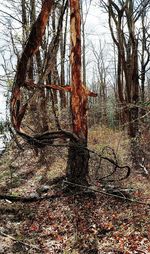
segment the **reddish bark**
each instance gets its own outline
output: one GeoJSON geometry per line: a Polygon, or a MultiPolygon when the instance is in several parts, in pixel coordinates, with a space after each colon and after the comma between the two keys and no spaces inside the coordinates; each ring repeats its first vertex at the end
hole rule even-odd
{"type": "Polygon", "coordinates": [[[11,109],[12,123],[17,132],[23,137],[30,143],[34,141],[35,145],[39,146],[37,140],[20,131],[21,122],[23,118],[27,108],[27,104],[21,106],[21,92],[20,88],[25,87],[30,90],[31,89],[43,89],[44,87],[51,88],[57,90],[63,91],[67,91],[71,92],[71,107],[72,111],[73,133],[70,134],[71,145],[69,150],[67,171],[67,175],[69,180],[80,183],[87,183],[89,153],[87,147],[87,106],[88,96],[96,96],[96,94],[90,91],[82,84],[81,77],[81,26],[80,7],[79,0],[70,0],[70,9],[71,15],[70,19],[71,41],[71,56],[70,60],[71,64],[71,86],[61,87],[54,85],[45,85],[41,86],[35,85],[33,81],[26,81],[26,76],[28,60],[37,52],[42,41],[42,37],[44,33],[48,18],[52,8],[53,1],[45,0],[42,5],[42,9],[36,21],[33,26],[27,43],[24,50],[21,58],[18,64],[17,71],[12,93],[11,104],[11,109]],[[74,139],[73,137],[77,137],[74,139]]]}
{"type": "Polygon", "coordinates": [[[71,101],[72,120],[73,128],[73,132],[79,139],[79,141],[75,143],[71,143],[68,156],[67,172],[67,176],[69,181],[77,183],[88,184],[87,178],[88,174],[88,169],[89,153],[87,149],[87,136],[88,132],[87,125],[87,104],[89,95],[94,95],[93,93],[88,91],[82,84],[81,77],[81,27],[80,4],[80,0],[70,0],[70,20],[71,42],[71,54],[70,58],[71,68],[71,83],[72,87],[71,92],[72,90],[71,101]]]}
{"type": "Polygon", "coordinates": [[[27,104],[21,106],[21,96],[20,87],[22,87],[26,84],[25,80],[26,80],[27,65],[30,58],[38,51],[39,47],[41,44],[43,35],[45,31],[46,25],[48,21],[49,15],[51,11],[54,0],[45,0],[43,3],[41,11],[36,21],[33,25],[29,37],[28,41],[25,47],[20,60],[17,67],[17,71],[14,83],[12,92],[11,105],[11,110],[12,122],[13,126],[16,130],[20,130],[21,121],[25,113],[27,106],[27,104]]]}
{"type": "Polygon", "coordinates": [[[80,9],[80,5],[79,0],[70,0],[70,10],[71,14],[70,19],[71,43],[71,55],[70,59],[71,65],[71,72],[72,90],[71,105],[72,109],[73,125],[73,132],[82,139],[85,140],[87,139],[87,113],[86,115],[87,107],[87,101],[88,97],[85,90],[82,85],[81,76],[81,22],[80,9]]]}
{"type": "MultiPolygon", "coordinates": [[[[59,86],[51,84],[47,84],[47,85],[43,87],[49,88],[53,88],[51,89],[63,91],[70,92],[72,93],[73,89],[73,87],[69,85],[63,86],[59,86]]],[[[89,90],[88,88],[83,85],[81,85],[81,87],[86,97],[90,96],[91,97],[96,97],[97,95],[97,94],[89,90]]]]}

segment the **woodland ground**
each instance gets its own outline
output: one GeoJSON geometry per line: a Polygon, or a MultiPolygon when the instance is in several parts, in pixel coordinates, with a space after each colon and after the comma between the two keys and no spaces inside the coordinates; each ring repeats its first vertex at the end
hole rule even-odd
{"type": "MultiPolygon", "coordinates": [[[[96,180],[97,175],[101,178],[110,173],[111,169],[110,163],[103,161],[99,161],[98,157],[91,153],[90,164],[90,183],[96,190],[106,192],[109,186],[121,191],[124,189],[128,191],[128,198],[139,200],[145,204],[125,200],[96,192],[94,196],[93,192],[84,191],[66,193],[64,184],[54,182],[53,179],[64,175],[67,159],[67,149],[62,147],[51,147],[42,151],[37,157],[36,152],[26,145],[24,145],[24,151],[17,150],[15,144],[11,144],[6,153],[1,157],[0,166],[0,195],[5,194],[16,196],[44,197],[45,199],[30,203],[12,202],[8,200],[0,200],[0,253],[5,253],[10,254],[14,253],[49,254],[57,253],[68,254],[76,254],[80,253],[91,254],[129,254],[150,253],[150,222],[149,224],[150,212],[150,192],[149,179],[143,175],[140,168],[135,170],[131,164],[130,145],[128,138],[123,132],[111,130],[107,128],[94,127],[89,133],[89,148],[110,157],[114,157],[113,151],[109,147],[113,148],[121,165],[131,165],[131,174],[127,180],[113,182],[108,184],[108,178],[103,181],[96,180]],[[52,198],[46,198],[48,196],[52,196],[52,198]],[[103,148],[107,145],[107,149],[103,148]]],[[[116,180],[126,173],[120,169],[110,179],[116,180]]],[[[145,146],[148,141],[148,137],[143,135],[141,143],[145,146]]],[[[147,168],[150,166],[147,161],[147,168]]],[[[147,150],[148,155],[150,151],[147,150]]]]}

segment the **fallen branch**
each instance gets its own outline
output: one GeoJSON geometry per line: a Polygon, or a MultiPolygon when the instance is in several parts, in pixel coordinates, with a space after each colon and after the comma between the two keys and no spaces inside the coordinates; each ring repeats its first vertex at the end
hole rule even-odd
{"type": "MultiPolygon", "coordinates": [[[[37,193],[37,196],[33,196],[25,197],[20,196],[18,197],[10,195],[0,195],[0,200],[8,200],[12,202],[15,202],[30,203],[45,200],[54,200],[52,199],[68,196],[68,194],[63,196],[62,197],[60,193],[57,193],[57,194],[49,196],[50,195],[40,196],[37,193]]],[[[68,180],[63,180],[63,183],[66,184],[70,185],[74,187],[78,187],[89,191],[92,192],[98,193],[109,196],[113,196],[112,197],[121,199],[125,201],[129,201],[133,203],[136,203],[148,206],[150,207],[150,203],[146,203],[139,200],[133,199],[126,197],[123,195],[119,195],[111,193],[110,193],[92,188],[84,185],[78,184],[72,182],[66,181],[68,180]]]]}
{"type": "Polygon", "coordinates": [[[0,194],[0,200],[7,200],[13,202],[31,203],[34,202],[45,200],[49,200],[50,198],[50,200],[60,197],[60,193],[54,195],[48,196],[50,195],[41,196],[37,194],[36,194],[32,196],[24,197],[26,196],[20,196],[16,197],[18,196],[8,195],[4,195],[0,194]]]}
{"type": "Polygon", "coordinates": [[[78,184],[73,183],[66,180],[63,182],[65,183],[75,187],[79,187],[90,191],[93,192],[99,193],[101,194],[110,196],[121,199],[125,201],[130,201],[130,202],[142,204],[150,207],[150,203],[146,203],[139,200],[127,198],[128,197],[121,196],[114,194],[108,193],[103,191],[97,190],[95,189],[84,185],[78,184]]]}
{"type": "Polygon", "coordinates": [[[34,245],[26,243],[22,241],[18,240],[12,236],[9,235],[4,233],[5,232],[0,231],[0,235],[8,238],[23,245],[29,248],[35,249],[36,250],[40,251],[42,250],[34,245]]]}

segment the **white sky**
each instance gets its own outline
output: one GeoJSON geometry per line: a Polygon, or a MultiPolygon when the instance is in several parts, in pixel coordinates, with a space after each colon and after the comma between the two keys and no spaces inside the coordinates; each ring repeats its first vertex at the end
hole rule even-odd
{"type": "MultiPolygon", "coordinates": [[[[95,49],[99,50],[99,40],[101,43],[103,49],[104,46],[105,62],[108,64],[109,61],[112,60],[111,53],[112,55],[112,46],[111,48],[112,42],[108,25],[108,18],[107,13],[102,12],[99,7],[95,5],[96,0],[93,0],[91,7],[90,7],[86,22],[86,38],[87,48],[86,61],[94,59],[94,58],[91,47],[91,41],[94,46],[95,49]]],[[[89,77],[87,77],[90,83],[91,83],[93,72],[93,62],[87,66],[87,73],[90,74],[89,77]],[[91,79],[90,77],[91,75],[91,79]]]]}

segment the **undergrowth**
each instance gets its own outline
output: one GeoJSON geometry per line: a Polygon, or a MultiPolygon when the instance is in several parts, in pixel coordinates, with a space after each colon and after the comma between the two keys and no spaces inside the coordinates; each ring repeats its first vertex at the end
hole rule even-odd
{"type": "MultiPolygon", "coordinates": [[[[139,171],[135,171],[132,166],[130,154],[130,142],[126,134],[121,131],[97,126],[89,130],[89,149],[93,150],[101,154],[105,147],[110,147],[104,151],[108,156],[113,157],[113,150],[120,165],[130,165],[131,169],[131,173],[130,177],[121,183],[117,181],[119,175],[123,173],[117,171],[112,179],[117,180],[111,184],[131,190],[132,190],[132,195],[135,199],[142,200],[145,204],[134,203],[98,193],[94,197],[87,193],[70,193],[68,196],[63,194],[63,186],[59,184],[50,186],[51,181],[57,177],[65,175],[67,159],[67,149],[51,147],[40,152],[37,156],[34,150],[23,144],[25,151],[18,151],[14,143],[1,159],[0,168],[0,194],[8,193],[17,196],[22,195],[31,196],[39,194],[37,190],[42,186],[49,185],[49,190],[41,195],[51,195],[58,193],[57,198],[47,200],[43,200],[29,204],[13,203],[6,200],[0,202],[0,240],[1,244],[0,253],[34,253],[53,254],[57,253],[66,254],[92,254],[125,254],[150,253],[150,234],[148,221],[149,217],[149,208],[146,203],[150,202],[150,196],[149,179],[142,176],[139,171]]],[[[108,163],[101,162],[99,170],[99,177],[106,175],[112,170],[108,163]]],[[[95,174],[96,169],[99,165],[96,157],[91,156],[90,163],[91,176],[95,174]]],[[[99,188],[103,191],[103,186],[100,182],[99,188]]],[[[96,184],[94,176],[92,184],[96,184]]]]}

